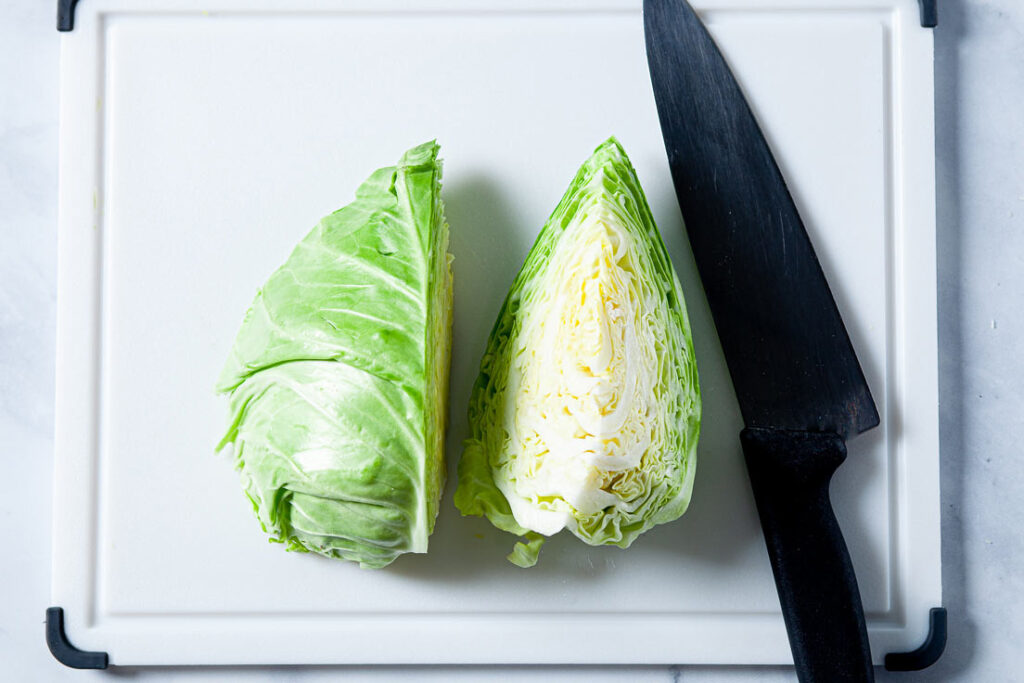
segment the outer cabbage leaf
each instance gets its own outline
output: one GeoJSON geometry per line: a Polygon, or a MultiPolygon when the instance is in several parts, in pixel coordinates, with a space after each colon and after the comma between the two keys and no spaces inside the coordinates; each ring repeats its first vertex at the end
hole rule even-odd
{"type": "Polygon", "coordinates": [[[525,538],[508,558],[519,566],[533,566],[544,538],[566,529],[588,544],[627,547],[644,531],[682,516],[689,504],[694,479],[701,410],[697,370],[682,289],[631,163],[619,143],[611,137],[583,165],[542,230],[513,283],[490,336],[469,406],[470,435],[459,463],[455,503],[463,514],[485,516],[497,527],[525,538]]]}
{"type": "Polygon", "coordinates": [[[221,446],[233,441],[235,461],[246,492],[265,531],[290,549],[357,561],[365,568],[383,567],[405,552],[426,552],[445,478],[443,451],[450,352],[452,289],[448,236],[440,195],[441,166],[436,142],[409,149],[396,167],[378,169],[358,188],[354,202],[323,219],[296,247],[284,265],[269,278],[247,313],[216,387],[230,396],[231,422],[221,446]]]}

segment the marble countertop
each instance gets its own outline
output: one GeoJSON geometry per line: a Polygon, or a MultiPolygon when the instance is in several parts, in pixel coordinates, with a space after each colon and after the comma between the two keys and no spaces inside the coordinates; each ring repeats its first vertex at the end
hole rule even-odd
{"type": "MultiPolygon", "coordinates": [[[[1024,641],[1024,533],[1024,474],[1017,430],[1024,414],[1021,302],[1024,288],[1024,5],[1017,0],[943,0],[936,35],[939,326],[944,605],[949,609],[949,644],[941,661],[926,671],[908,674],[879,673],[879,680],[936,681],[1020,681],[1020,643],[1024,641]]],[[[54,27],[54,2],[7,1],[0,36],[6,58],[0,62],[0,326],[0,443],[4,444],[3,475],[0,479],[0,528],[8,548],[0,560],[0,655],[6,681],[79,680],[124,675],[156,681],[255,680],[390,680],[401,675],[423,680],[534,679],[569,681],[636,680],[669,681],[795,681],[792,668],[592,667],[430,667],[350,668],[346,667],[122,669],[112,672],[77,672],[60,667],[45,649],[42,621],[49,598],[56,266],[56,233],[59,39],[54,27]]]]}

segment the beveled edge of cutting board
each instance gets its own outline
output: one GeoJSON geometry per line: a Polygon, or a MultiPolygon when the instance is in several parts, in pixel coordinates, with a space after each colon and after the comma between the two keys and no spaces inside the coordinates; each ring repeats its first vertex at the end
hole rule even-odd
{"type": "MultiPolygon", "coordinates": [[[[58,0],[57,23],[57,31],[62,32],[69,32],[74,29],[75,11],[79,0],[58,0]]],[[[921,26],[927,28],[935,28],[938,22],[937,5],[937,0],[918,0],[920,8],[921,26]]]]}

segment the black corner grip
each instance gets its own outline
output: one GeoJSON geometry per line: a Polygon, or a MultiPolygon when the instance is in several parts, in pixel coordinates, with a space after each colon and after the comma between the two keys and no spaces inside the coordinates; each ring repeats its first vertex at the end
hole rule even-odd
{"type": "Polygon", "coordinates": [[[937,14],[937,4],[938,0],[919,0],[921,16],[921,26],[928,28],[936,28],[938,19],[937,14]]]}
{"type": "Polygon", "coordinates": [[[64,616],[62,607],[51,607],[46,610],[46,642],[51,653],[59,662],[71,668],[80,669],[106,669],[108,665],[108,654],[104,652],[90,652],[79,650],[68,641],[64,628],[64,616]]]}
{"type": "Polygon", "coordinates": [[[924,669],[935,663],[943,653],[947,642],[947,612],[945,608],[932,608],[929,613],[930,623],[928,635],[922,645],[914,651],[902,653],[891,653],[886,655],[884,664],[886,669],[890,671],[916,671],[924,669]]]}
{"type": "Polygon", "coordinates": [[[73,30],[74,26],[75,7],[76,7],[78,0],[58,0],[57,26],[57,30],[61,32],[68,32],[73,30]]]}

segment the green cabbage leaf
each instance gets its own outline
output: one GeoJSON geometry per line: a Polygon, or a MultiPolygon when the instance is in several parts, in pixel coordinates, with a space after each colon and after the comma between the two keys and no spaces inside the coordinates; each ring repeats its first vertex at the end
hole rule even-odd
{"type": "Polygon", "coordinates": [[[447,229],[440,196],[441,165],[436,142],[429,142],[407,151],[396,166],[377,170],[357,189],[355,201],[321,220],[258,292],[243,322],[216,387],[230,396],[230,425],[220,447],[233,442],[236,466],[263,530],[287,548],[355,561],[368,568],[384,567],[404,552],[426,553],[445,479],[443,452],[451,339],[452,285],[447,229]]]}
{"type": "Polygon", "coordinates": [[[462,514],[485,516],[498,528],[523,537],[508,559],[524,568],[535,564],[544,538],[566,529],[588,544],[627,547],[644,531],[682,516],[690,501],[694,478],[701,409],[696,363],[682,289],[631,163],[620,144],[611,137],[583,165],[542,230],[513,283],[489,339],[469,405],[470,434],[459,462],[455,502],[462,514]]]}

